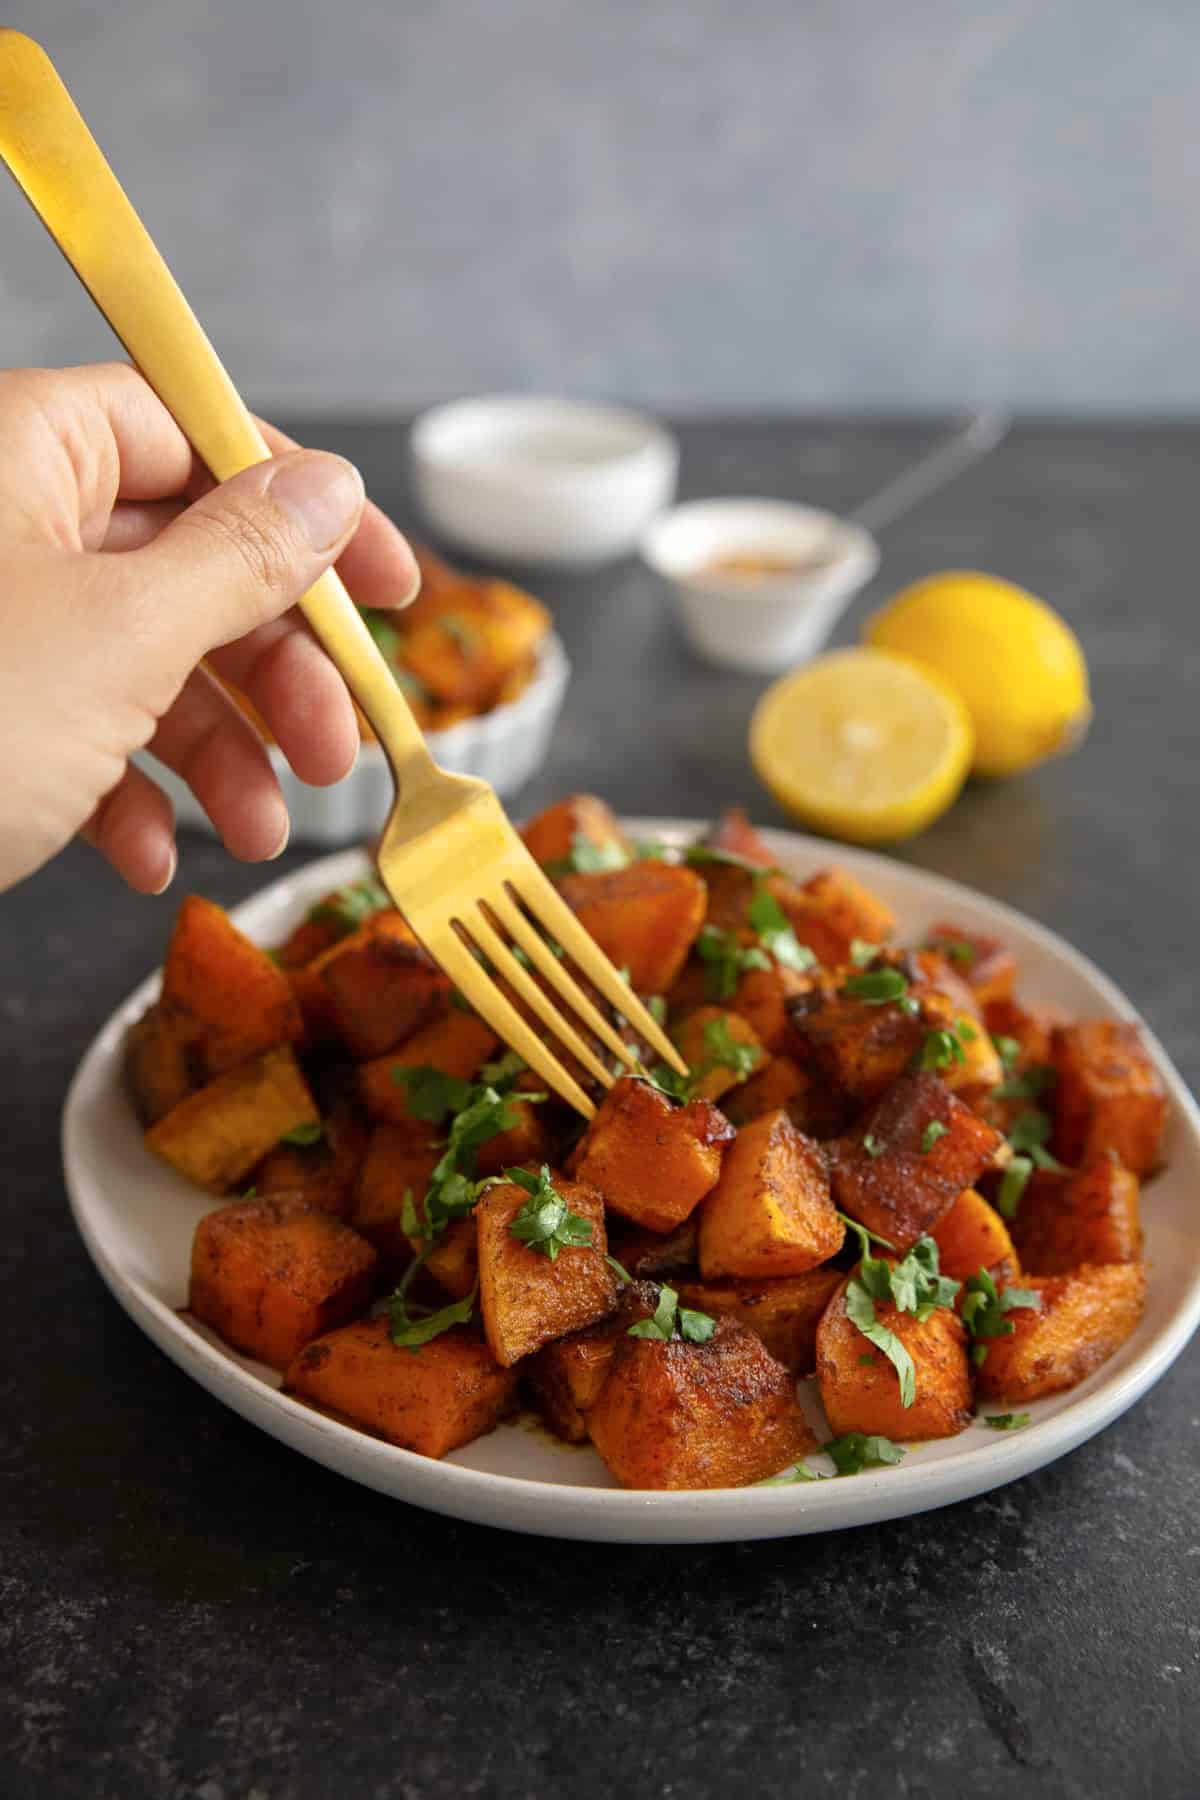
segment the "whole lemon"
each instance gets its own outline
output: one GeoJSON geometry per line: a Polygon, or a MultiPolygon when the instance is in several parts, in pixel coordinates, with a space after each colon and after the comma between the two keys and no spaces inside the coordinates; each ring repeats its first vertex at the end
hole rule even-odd
{"type": "Polygon", "coordinates": [[[910,658],[937,674],[959,694],[971,718],[976,743],[971,773],[995,778],[1022,772],[1050,757],[1074,749],[1084,737],[1091,715],[1087,667],[1078,637],[1049,605],[1009,582],[977,572],[953,571],[933,575],[901,591],[868,621],[863,634],[867,643],[910,658]]]}

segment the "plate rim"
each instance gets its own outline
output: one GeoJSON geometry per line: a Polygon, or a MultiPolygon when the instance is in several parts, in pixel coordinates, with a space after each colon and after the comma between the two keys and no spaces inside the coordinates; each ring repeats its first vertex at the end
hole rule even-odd
{"type": "MultiPolygon", "coordinates": [[[[1200,1256],[1183,1296],[1128,1366],[1059,1412],[1012,1435],[994,1434],[962,1456],[865,1472],[848,1482],[685,1491],[647,1491],[552,1482],[429,1459],[371,1436],[284,1394],[196,1332],[114,1260],[96,1236],[87,1206],[88,1177],[78,1148],[86,1102],[111,1073],[113,1040],[132,1012],[153,998],[162,971],[146,976],[109,1016],[86,1049],[67,1091],[62,1114],[63,1167],[72,1217],[91,1261],[121,1308],[182,1371],[251,1423],[337,1473],[411,1504],[469,1521],[551,1537],[634,1542],[741,1541],[843,1529],[938,1508],[1000,1487],[1068,1454],[1134,1405],[1178,1358],[1200,1325],[1200,1256]]],[[[763,828],[762,837],[781,856],[835,858],[853,873],[900,870],[939,904],[980,903],[1088,981],[1116,1016],[1138,1023],[1182,1125],[1200,1151],[1200,1108],[1159,1039],[1124,992],[1088,956],[1047,925],[967,884],[875,852],[780,828],[763,828]]],[[[230,911],[235,920],[285,894],[299,905],[308,886],[339,885],[368,863],[365,851],[350,849],[315,858],[261,888],[230,911]]],[[[632,817],[621,819],[633,836],[688,841],[705,823],[676,817],[632,817]]]]}

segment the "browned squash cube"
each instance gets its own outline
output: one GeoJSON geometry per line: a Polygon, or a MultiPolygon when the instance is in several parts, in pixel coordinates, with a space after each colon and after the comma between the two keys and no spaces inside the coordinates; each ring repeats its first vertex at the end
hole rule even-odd
{"type": "Polygon", "coordinates": [[[546,1126],[544,1107],[521,1098],[518,1092],[507,1097],[506,1116],[513,1121],[506,1129],[494,1135],[480,1146],[477,1159],[477,1174],[480,1178],[500,1174],[508,1168],[541,1163],[549,1158],[549,1133],[546,1126]]]}
{"type": "Polygon", "coordinates": [[[162,996],[168,1008],[195,1024],[197,1047],[205,1074],[211,1077],[247,1061],[272,1048],[300,1041],[304,1020],[288,979],[263,950],[244,935],[220,906],[198,896],[189,896],[182,903],[164,966],[162,996]]]}
{"type": "Polygon", "coordinates": [[[377,1263],[375,1250],[343,1222],[301,1201],[274,1200],[238,1202],[204,1216],[193,1240],[189,1305],[193,1314],[235,1348],[280,1370],[311,1340],[362,1313],[371,1302],[377,1263]]]}
{"type": "Polygon", "coordinates": [[[378,921],[389,916],[380,915],[360,941],[351,941],[320,968],[333,1033],[358,1061],[383,1055],[412,1036],[419,1028],[448,1007],[452,984],[424,949],[401,930],[382,931],[378,921]]]}
{"type": "Polygon", "coordinates": [[[984,935],[965,931],[952,923],[942,922],[933,927],[927,938],[928,947],[949,960],[971,989],[979,1006],[985,1008],[1012,1000],[1017,971],[1016,957],[1001,941],[984,935]]]}
{"type": "Polygon", "coordinates": [[[659,1286],[648,1282],[637,1282],[620,1290],[616,1312],[608,1319],[547,1344],[527,1361],[524,1370],[538,1410],[549,1429],[569,1443],[583,1443],[587,1438],[586,1415],[601,1393],[619,1342],[632,1324],[653,1316],[659,1300],[659,1286]]]}
{"type": "Polygon", "coordinates": [[[1019,1405],[1075,1386],[1109,1358],[1128,1340],[1141,1320],[1145,1301],[1145,1271],[1140,1263],[1113,1263],[1099,1266],[1084,1265],[1062,1276],[1023,1276],[1020,1285],[1041,1293],[1042,1309],[1014,1308],[1005,1316],[1014,1324],[1014,1333],[987,1341],[987,1357],[977,1371],[977,1393],[989,1401],[1005,1400],[1019,1405]]]}
{"type": "Polygon", "coordinates": [[[767,1280],[680,1281],[677,1285],[681,1305],[718,1317],[732,1316],[755,1331],[773,1357],[800,1378],[810,1376],[816,1368],[816,1336],[819,1323],[834,1292],[840,1287],[844,1276],[840,1269],[821,1267],[797,1275],[767,1280]]]}
{"type": "Polygon", "coordinates": [[[748,1485],[774,1475],[816,1447],[796,1397],[794,1376],[769,1355],[758,1335],[737,1320],[725,1317],[706,1344],[620,1337],[608,1377],[587,1418],[589,1435],[607,1467],[624,1487],[637,1489],[706,1489],[748,1485]]]}
{"type": "Polygon", "coordinates": [[[932,1231],[961,1193],[1007,1153],[1001,1134],[953,1096],[935,1074],[910,1074],[898,1080],[852,1135],[843,1136],[826,1145],[836,1206],[901,1251],[909,1247],[922,1235],[932,1231]]]}
{"type": "Polygon", "coordinates": [[[399,1274],[413,1258],[413,1247],[403,1228],[406,1195],[411,1194],[418,1208],[427,1190],[434,1166],[442,1153],[431,1127],[381,1123],[373,1127],[355,1192],[350,1222],[379,1252],[383,1266],[391,1274],[399,1274]]]}
{"type": "Polygon", "coordinates": [[[640,994],[663,994],[673,985],[704,922],[706,900],[705,883],[692,869],[646,860],[622,869],[564,876],[560,890],[584,927],[617,968],[628,968],[630,984],[640,994]]]}
{"type": "Polygon", "coordinates": [[[985,1269],[998,1284],[1013,1279],[1021,1272],[1018,1256],[1005,1221],[983,1196],[971,1187],[958,1195],[950,1208],[934,1226],[931,1233],[938,1247],[940,1270],[944,1276],[963,1282],[985,1269]]]}
{"type": "Polygon", "coordinates": [[[922,1322],[912,1313],[901,1313],[889,1302],[875,1302],[878,1322],[896,1335],[913,1360],[915,1371],[915,1396],[911,1407],[903,1407],[898,1376],[890,1360],[859,1331],[846,1314],[844,1286],[829,1304],[817,1332],[817,1376],[822,1403],[835,1437],[854,1432],[882,1435],[894,1441],[934,1439],[957,1435],[971,1420],[973,1395],[964,1328],[955,1310],[939,1307],[922,1322]]]}
{"type": "Polygon", "coordinates": [[[453,596],[431,616],[423,613],[405,627],[404,664],[436,699],[477,712],[492,706],[507,675],[536,652],[551,626],[546,608],[522,590],[505,581],[461,579],[453,596]]]}
{"type": "Polygon", "coordinates": [[[589,794],[576,794],[559,801],[539,814],[523,828],[521,835],[530,853],[539,864],[553,866],[568,861],[577,842],[625,857],[631,855],[630,847],[613,811],[603,800],[589,794]]]}
{"type": "Polygon", "coordinates": [[[812,876],[793,894],[779,893],[779,897],[799,940],[813,950],[820,963],[837,968],[849,962],[851,945],[855,940],[877,944],[887,943],[896,928],[895,914],[876,896],[847,872],[833,866],[812,876]]]}
{"type": "Polygon", "coordinates": [[[412,948],[417,946],[417,937],[396,909],[386,907],[368,915],[358,927],[346,934],[331,925],[328,945],[306,962],[286,966],[288,978],[303,1013],[306,1042],[323,1043],[336,1035],[331,992],[324,979],[325,970],[344,955],[362,962],[362,952],[377,938],[412,948]]]}
{"type": "Polygon", "coordinates": [[[128,1028],[124,1048],[124,1076],[138,1118],[143,1127],[154,1124],[189,1094],[204,1079],[198,1066],[198,1028],[195,1020],[160,1001],[152,1005],[128,1028]]]}
{"type": "Polygon", "coordinates": [[[401,1125],[412,1119],[409,1086],[395,1075],[397,1070],[432,1068],[448,1076],[470,1081],[499,1046],[495,1034],[476,1016],[453,1007],[416,1031],[390,1052],[360,1065],[359,1084],[364,1105],[373,1118],[401,1125]]]}
{"type": "Polygon", "coordinates": [[[984,1009],[985,1022],[992,1039],[1009,1038],[1017,1045],[1017,1053],[1013,1061],[1014,1071],[1020,1073],[1034,1066],[1045,1067],[1051,1062],[1051,1041],[1054,1029],[1063,1020],[1052,1008],[1029,1009],[1010,999],[987,1002],[984,1009]]]}
{"type": "Polygon", "coordinates": [[[319,1124],[319,1113],[292,1051],[281,1047],[229,1070],[175,1106],[145,1133],[145,1145],[187,1178],[217,1193],[226,1192],[239,1182],[283,1135],[299,1126],[319,1124]]]}
{"type": "Polygon", "coordinates": [[[1135,1024],[1100,1019],[1057,1028],[1053,1034],[1051,1054],[1058,1078],[1054,1096],[1055,1123],[1054,1152],[1068,1165],[1081,1165],[1109,1150],[1138,1177],[1145,1177],[1158,1163],[1167,1108],[1165,1088],[1135,1024]]]}
{"type": "Polygon", "coordinates": [[[647,1082],[628,1077],[618,1079],[607,1093],[575,1154],[574,1174],[599,1189],[608,1207],[639,1226],[665,1233],[680,1225],[717,1183],[725,1148],[735,1136],[732,1126],[716,1108],[706,1101],[691,1101],[679,1107],[647,1082]]]}
{"type": "Polygon", "coordinates": [[[928,1028],[923,1019],[893,1004],[877,1004],[841,991],[842,976],[829,975],[810,982],[806,990],[788,1002],[789,1018],[804,1048],[800,1060],[811,1066],[816,1076],[861,1107],[872,1104],[904,1074],[921,1050],[928,1028]]]}
{"type": "Polygon", "coordinates": [[[803,1096],[810,1085],[810,1077],[787,1055],[776,1055],[741,1086],[724,1097],[722,1109],[735,1124],[741,1126],[769,1112],[788,1107],[803,1096]]]}
{"type": "Polygon", "coordinates": [[[592,1324],[614,1311],[617,1298],[616,1277],[605,1261],[606,1243],[603,1197],[586,1183],[555,1177],[554,1187],[571,1211],[592,1225],[591,1245],[564,1245],[554,1259],[521,1241],[509,1229],[531,1196],[519,1185],[501,1184],[484,1191],[474,1211],[478,1236],[480,1307],[487,1340],[497,1361],[507,1368],[552,1340],[592,1324]]]}
{"type": "Polygon", "coordinates": [[[252,1184],[259,1196],[269,1197],[279,1193],[302,1194],[314,1205],[345,1218],[353,1208],[355,1190],[367,1149],[369,1131],[358,1112],[346,1104],[334,1106],[322,1122],[321,1136],[312,1144],[278,1143],[252,1171],[252,1184]]]}
{"type": "Polygon", "coordinates": [[[750,863],[765,867],[773,866],[775,859],[765,840],[751,823],[742,807],[731,807],[724,811],[704,840],[708,847],[735,855],[750,863]]]}
{"type": "Polygon", "coordinates": [[[798,1132],[782,1108],[743,1126],[726,1154],[718,1184],[703,1203],[699,1221],[698,1253],[701,1272],[707,1281],[722,1276],[771,1277],[800,1274],[826,1261],[840,1249],[846,1232],[831,1199],[828,1167],[821,1147],[798,1132]]]}
{"type": "Polygon", "coordinates": [[[1138,1179],[1110,1152],[1093,1157],[1083,1168],[1065,1175],[1037,1170],[1022,1195],[1012,1230],[1023,1267],[1035,1275],[1062,1274],[1084,1263],[1096,1265],[1139,1261],[1142,1249],[1138,1179]]]}
{"type": "Polygon", "coordinates": [[[691,1089],[694,1098],[712,1101],[719,1099],[746,1078],[721,1062],[706,1068],[711,1060],[706,1036],[711,1026],[719,1025],[734,1043],[745,1047],[754,1054],[755,1067],[761,1067],[766,1060],[766,1053],[752,1026],[736,1012],[714,1005],[699,1007],[680,1021],[671,1034],[684,1059],[695,1073],[691,1089]]]}
{"type": "Polygon", "coordinates": [[[288,1367],[283,1387],[397,1446],[436,1459],[492,1430],[515,1403],[517,1375],[497,1365],[486,1345],[468,1329],[452,1329],[415,1350],[393,1344],[386,1317],[357,1322],[309,1344],[288,1367]]]}
{"type": "Polygon", "coordinates": [[[615,1220],[616,1230],[609,1233],[609,1250],[614,1259],[631,1275],[637,1277],[671,1277],[685,1271],[695,1271],[698,1233],[697,1216],[695,1213],[668,1234],[628,1228],[620,1219],[615,1220]]]}
{"type": "Polygon", "coordinates": [[[910,993],[921,1002],[921,1018],[927,1029],[953,1029],[958,1039],[960,1055],[941,1075],[950,1090],[965,1094],[976,1092],[988,1094],[1004,1079],[1004,1067],[984,1023],[983,1013],[970,986],[948,959],[933,951],[917,951],[910,959],[920,978],[910,984],[910,993]]]}

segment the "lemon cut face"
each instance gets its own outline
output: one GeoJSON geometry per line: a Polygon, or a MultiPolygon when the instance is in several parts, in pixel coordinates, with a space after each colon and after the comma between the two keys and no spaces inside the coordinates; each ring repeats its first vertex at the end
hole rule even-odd
{"type": "Polygon", "coordinates": [[[1087,665],[1077,637],[1052,608],[1016,586],[993,577],[970,572],[950,572],[930,577],[902,591],[868,621],[864,634],[867,644],[912,658],[953,687],[968,708],[975,735],[973,773],[991,778],[1017,774],[1075,747],[1084,737],[1091,714],[1087,665]]]}
{"type": "Polygon", "coordinates": [[[951,688],[907,658],[862,647],[831,653],[781,678],[762,697],[751,721],[750,752],[756,772],[781,805],[806,825],[833,836],[863,844],[897,841],[924,829],[955,800],[970,767],[974,740],[967,710],[951,688]]]}

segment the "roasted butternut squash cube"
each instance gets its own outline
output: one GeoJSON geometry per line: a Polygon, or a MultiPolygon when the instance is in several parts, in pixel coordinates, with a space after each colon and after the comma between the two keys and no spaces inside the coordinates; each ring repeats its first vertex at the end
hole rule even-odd
{"type": "Polygon", "coordinates": [[[948,959],[934,951],[918,951],[910,959],[920,978],[910,985],[910,993],[920,1001],[922,1022],[928,1030],[953,1030],[958,1044],[958,1056],[941,1074],[950,1091],[966,1094],[976,1091],[989,1094],[1004,1078],[1003,1064],[987,1030],[981,1008],[970,986],[948,959]]]}
{"type": "MultiPolygon", "coordinates": [[[[423,1272],[445,1293],[453,1299],[464,1299],[473,1292],[478,1282],[479,1263],[477,1221],[473,1213],[469,1217],[452,1221],[429,1249],[423,1272]]],[[[414,1237],[411,1241],[414,1251],[419,1253],[425,1249],[424,1241],[414,1237]]]]}
{"type": "Polygon", "coordinates": [[[635,1277],[669,1278],[681,1272],[695,1270],[698,1232],[697,1216],[694,1212],[683,1223],[668,1233],[632,1229],[618,1217],[609,1233],[609,1252],[622,1268],[635,1277]]]}
{"type": "Polygon", "coordinates": [[[830,1302],[817,1331],[817,1377],[822,1403],[835,1437],[852,1432],[882,1435],[894,1441],[934,1439],[956,1435],[970,1422],[973,1396],[965,1330],[955,1310],[937,1307],[923,1322],[910,1312],[901,1313],[889,1302],[875,1302],[878,1322],[893,1333],[911,1356],[915,1371],[915,1398],[907,1409],[902,1403],[899,1378],[891,1361],[862,1334],[846,1314],[844,1285],[830,1302]]]}
{"type": "Polygon", "coordinates": [[[576,1152],[572,1169],[579,1180],[597,1187],[611,1210],[647,1229],[666,1233],[682,1223],[717,1183],[725,1148],[735,1135],[732,1125],[707,1101],[691,1101],[679,1107],[644,1080],[627,1077],[618,1079],[607,1093],[576,1152]]]}
{"type": "Polygon", "coordinates": [[[405,666],[437,700],[477,711],[489,710],[509,673],[536,653],[550,628],[550,615],[536,599],[503,580],[472,580],[463,578],[452,596],[433,613],[423,613],[405,627],[404,658],[405,666]]]}
{"type": "Polygon", "coordinates": [[[409,1086],[397,1076],[397,1071],[431,1068],[445,1075],[469,1082],[498,1047],[496,1035],[476,1016],[454,1007],[414,1032],[389,1053],[361,1064],[358,1081],[364,1106],[374,1119],[401,1125],[413,1119],[409,1086]]]}
{"type": "Polygon", "coordinates": [[[422,1202],[441,1151],[431,1126],[379,1124],[372,1129],[353,1199],[350,1222],[377,1250],[388,1274],[399,1274],[413,1258],[413,1247],[403,1228],[406,1196],[411,1194],[415,1208],[422,1202]]]}
{"type": "Polygon", "coordinates": [[[559,801],[539,814],[522,829],[521,835],[530,853],[539,864],[551,867],[568,862],[577,843],[581,842],[594,849],[627,858],[633,853],[613,811],[603,800],[589,794],[576,794],[559,801]]]}
{"type": "Polygon", "coordinates": [[[204,1078],[198,1066],[198,1022],[160,1001],[150,1006],[127,1030],[124,1048],[124,1078],[141,1125],[150,1127],[187,1096],[204,1078]]]}
{"type": "Polygon", "coordinates": [[[987,1356],[977,1371],[977,1391],[983,1399],[1021,1404],[1076,1386],[1117,1351],[1133,1333],[1142,1317],[1145,1300],[1145,1271],[1140,1263],[1112,1263],[1104,1265],[1083,1265],[1063,1276],[1023,1276],[1020,1285],[1041,1293],[1041,1309],[1013,1308],[1006,1316],[1014,1325],[1013,1333],[987,1341],[987,1356]]]}
{"type": "Polygon", "coordinates": [[[698,1253],[701,1273],[707,1281],[721,1276],[766,1277],[798,1275],[826,1261],[841,1248],[846,1230],[831,1200],[828,1168],[821,1147],[795,1129],[785,1111],[780,1109],[743,1126],[725,1155],[718,1184],[703,1202],[699,1220],[698,1253]]]}
{"type": "Polygon", "coordinates": [[[877,1004],[844,992],[840,976],[828,975],[809,982],[806,990],[788,1002],[789,1017],[804,1049],[798,1058],[835,1091],[862,1107],[874,1103],[902,1076],[920,1052],[928,1029],[921,1016],[889,1003],[877,1004]]]}
{"type": "Polygon", "coordinates": [[[714,1063],[709,1048],[709,1027],[717,1028],[735,1044],[744,1047],[750,1054],[747,1059],[757,1069],[768,1059],[760,1040],[748,1021],[736,1013],[715,1005],[699,1007],[679,1022],[672,1034],[682,1056],[694,1073],[691,1092],[698,1099],[716,1101],[747,1078],[745,1074],[720,1062],[714,1063]]]}
{"type": "Polygon", "coordinates": [[[1099,1019],[1056,1028],[1052,1037],[1051,1056],[1058,1077],[1054,1095],[1055,1131],[1053,1145],[1056,1156],[1069,1166],[1081,1165],[1107,1151],[1113,1151],[1126,1168],[1143,1178],[1159,1161],[1167,1108],[1165,1088],[1135,1024],[1099,1019]]]}
{"type": "Polygon", "coordinates": [[[805,979],[798,971],[773,961],[769,969],[748,969],[741,974],[733,996],[724,1004],[750,1024],[766,1051],[772,1055],[796,1049],[797,1041],[788,1010],[789,1002],[808,988],[805,979]]]}
{"type": "Polygon", "coordinates": [[[375,1058],[397,1047],[435,1016],[447,1010],[452,984],[421,945],[415,942],[398,915],[381,915],[318,968],[333,1033],[358,1061],[375,1058]],[[390,917],[397,922],[395,931],[382,929],[382,921],[390,917]]]}
{"type": "Polygon", "coordinates": [[[624,1487],[638,1489],[705,1489],[748,1485],[780,1472],[816,1446],[798,1403],[793,1375],[770,1356],[758,1335],[734,1318],[724,1318],[706,1344],[621,1336],[604,1388],[586,1416],[590,1439],[610,1471],[624,1487]]]}
{"type": "Polygon", "coordinates": [[[1018,1255],[1004,1220],[991,1204],[972,1187],[958,1195],[949,1209],[934,1226],[931,1233],[938,1247],[940,1270],[944,1276],[963,1282],[985,1269],[998,1284],[1013,1279],[1021,1272],[1018,1255]]]}
{"type": "Polygon", "coordinates": [[[810,877],[794,894],[780,891],[778,896],[800,941],[809,947],[824,966],[839,967],[849,962],[851,945],[855,940],[882,945],[890,939],[896,927],[895,915],[875,894],[843,870],[833,866],[810,877]]]}
{"type": "Polygon", "coordinates": [[[764,867],[773,866],[775,859],[765,840],[751,823],[743,807],[726,808],[704,839],[706,846],[738,856],[748,862],[764,867]]]}
{"type": "Polygon", "coordinates": [[[343,1103],[332,1108],[322,1121],[320,1138],[310,1144],[279,1142],[252,1171],[252,1184],[259,1196],[269,1197],[279,1193],[302,1193],[315,1206],[343,1217],[349,1214],[368,1143],[368,1128],[356,1110],[343,1103]]]}
{"type": "Polygon", "coordinates": [[[545,1110],[543,1106],[521,1098],[518,1091],[507,1097],[506,1115],[512,1123],[479,1146],[476,1174],[481,1178],[500,1174],[508,1168],[540,1163],[549,1159],[550,1135],[545,1122],[545,1110]]]}
{"type": "Polygon", "coordinates": [[[491,1431],[515,1404],[517,1375],[498,1366],[484,1342],[468,1329],[453,1328],[415,1350],[392,1343],[386,1317],[360,1321],[324,1336],[301,1351],[287,1368],[284,1389],[341,1416],[398,1447],[437,1459],[491,1431]]]}
{"type": "Polygon", "coordinates": [[[1003,1038],[1012,1040],[1018,1046],[1013,1065],[1014,1072],[1021,1073],[1034,1066],[1043,1067],[1050,1065],[1052,1036],[1055,1027],[1063,1022],[1060,1014],[1050,1008],[1027,1008],[1011,999],[986,1002],[984,1010],[985,1022],[994,1041],[1003,1038]]]}
{"type": "Polygon", "coordinates": [[[145,1146],[189,1179],[217,1193],[228,1192],[288,1132],[299,1126],[319,1124],[319,1113],[292,1051],[280,1047],[229,1070],[183,1100],[145,1132],[145,1146]]]}
{"type": "MultiPolygon", "coordinates": [[[[303,1015],[306,1043],[323,1044],[337,1035],[331,992],[324,979],[325,970],[343,956],[362,960],[362,954],[376,938],[417,949],[418,941],[411,928],[396,909],[389,906],[367,914],[360,925],[349,931],[328,924],[329,940],[326,946],[310,959],[286,965],[286,973],[303,1015]]],[[[347,986],[354,980],[351,973],[347,986]]]]}
{"type": "Polygon", "coordinates": [[[973,1186],[986,1169],[1005,1158],[1007,1149],[1000,1134],[950,1093],[936,1074],[910,1074],[898,1080],[852,1135],[840,1137],[827,1144],[834,1200],[840,1209],[902,1251],[933,1230],[965,1188],[973,1186]]]}
{"type": "Polygon", "coordinates": [[[723,1097],[722,1109],[737,1126],[745,1125],[766,1113],[785,1108],[805,1094],[810,1085],[810,1079],[794,1060],[784,1055],[776,1055],[743,1084],[723,1097]]]}
{"type": "Polygon", "coordinates": [[[933,927],[927,938],[927,947],[947,959],[970,987],[979,1006],[984,1008],[1012,1000],[1017,971],[1016,957],[1001,941],[982,934],[965,931],[951,922],[941,922],[933,927]]]}
{"type": "Polygon", "coordinates": [[[606,1242],[603,1199],[598,1191],[585,1183],[555,1177],[554,1188],[570,1210],[591,1225],[591,1244],[562,1246],[554,1258],[514,1236],[511,1226],[531,1198],[523,1187],[502,1183],[485,1191],[474,1209],[478,1238],[480,1304],[486,1338],[497,1361],[507,1368],[550,1341],[587,1326],[612,1313],[617,1302],[617,1280],[605,1260],[606,1242]]]}
{"type": "Polygon", "coordinates": [[[280,1370],[312,1339],[364,1312],[372,1297],[378,1258],[370,1245],[340,1220],[304,1202],[276,1200],[237,1202],[203,1217],[193,1240],[189,1310],[237,1350],[280,1370]]]}
{"type": "Polygon", "coordinates": [[[681,1304],[714,1317],[733,1316],[756,1332],[772,1356],[796,1376],[807,1377],[816,1370],[816,1330],[833,1293],[842,1285],[843,1271],[822,1266],[798,1275],[755,1281],[743,1279],[681,1281],[676,1284],[681,1304]]]}
{"type": "Polygon", "coordinates": [[[243,934],[222,907],[198,896],[188,896],[181,906],[164,965],[162,997],[168,1008],[196,1026],[196,1050],[208,1078],[248,1061],[273,1048],[298,1042],[303,1033],[303,1017],[287,977],[256,944],[243,934]]]}
{"type": "Polygon", "coordinates": [[[538,1410],[548,1427],[567,1442],[582,1443],[587,1439],[586,1415],[601,1393],[619,1342],[633,1324],[653,1316],[659,1300],[659,1286],[649,1282],[638,1282],[620,1289],[616,1311],[608,1319],[545,1345],[523,1367],[538,1410]]]}
{"type": "Polygon", "coordinates": [[[1012,1230],[1023,1267],[1036,1275],[1060,1275],[1084,1263],[1096,1265],[1140,1261],[1142,1248],[1138,1178],[1121,1164],[1112,1152],[1093,1157],[1082,1169],[1064,1175],[1038,1169],[1025,1189],[1012,1230]]]}
{"type": "Polygon", "coordinates": [[[706,899],[704,881],[691,869],[654,861],[645,861],[612,871],[566,875],[559,888],[580,922],[617,968],[628,968],[630,985],[640,994],[663,994],[673,985],[704,922],[706,899]]]}

